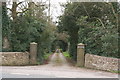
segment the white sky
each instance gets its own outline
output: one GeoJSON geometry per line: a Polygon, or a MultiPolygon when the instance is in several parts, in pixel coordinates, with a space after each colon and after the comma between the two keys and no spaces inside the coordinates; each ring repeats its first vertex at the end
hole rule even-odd
{"type": "MultiPolygon", "coordinates": [[[[59,20],[56,18],[61,15],[63,10],[65,9],[59,5],[62,3],[63,4],[67,2],[67,0],[50,0],[51,5],[50,10],[51,18],[52,18],[54,22],[59,20]]],[[[47,2],[48,4],[49,2],[49,0],[47,0],[47,2]]],[[[44,0],[42,1],[46,1],[46,0],[44,0]]]]}

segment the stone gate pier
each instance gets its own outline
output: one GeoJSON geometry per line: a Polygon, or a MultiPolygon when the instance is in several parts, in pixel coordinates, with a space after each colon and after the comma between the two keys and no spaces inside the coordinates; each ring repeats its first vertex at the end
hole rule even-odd
{"type": "Polygon", "coordinates": [[[37,62],[37,43],[33,42],[31,43],[30,44],[30,64],[36,64],[37,62]]]}
{"type": "Polygon", "coordinates": [[[77,66],[84,67],[85,61],[84,48],[84,44],[81,43],[77,45],[77,66]]]}

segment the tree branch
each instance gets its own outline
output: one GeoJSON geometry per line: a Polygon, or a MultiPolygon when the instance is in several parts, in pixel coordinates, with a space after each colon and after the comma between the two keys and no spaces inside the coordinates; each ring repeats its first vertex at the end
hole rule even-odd
{"type": "Polygon", "coordinates": [[[87,10],[86,9],[85,5],[82,3],[83,7],[89,18],[90,18],[90,16],[87,10]]]}
{"type": "Polygon", "coordinates": [[[18,13],[16,14],[23,13],[29,10],[30,9],[27,9],[21,12],[16,12],[18,13]]]}
{"type": "Polygon", "coordinates": [[[17,6],[23,3],[23,0],[21,3],[20,1],[17,5],[17,6]]]}
{"type": "MultiPolygon", "coordinates": [[[[104,23],[103,23],[101,19],[96,17],[91,17],[95,19],[96,19],[100,22],[104,29],[105,29],[104,23]]],[[[87,14],[89,18],[91,18],[87,10],[86,9],[85,5],[82,3],[83,6],[85,11],[87,14]]]]}
{"type": "Polygon", "coordinates": [[[7,9],[11,11],[12,11],[12,9],[8,8],[7,9]]]}
{"type": "Polygon", "coordinates": [[[98,20],[102,25],[104,29],[105,29],[105,28],[104,24],[100,18],[94,17],[92,17],[98,20]]]}
{"type": "Polygon", "coordinates": [[[116,14],[112,4],[110,3],[108,4],[112,6],[111,7],[113,13],[117,20],[117,14],[116,14]]]}

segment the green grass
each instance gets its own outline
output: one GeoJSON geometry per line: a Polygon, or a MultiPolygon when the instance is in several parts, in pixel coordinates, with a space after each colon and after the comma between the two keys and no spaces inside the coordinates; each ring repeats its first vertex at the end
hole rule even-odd
{"type": "Polygon", "coordinates": [[[116,73],[120,73],[120,71],[111,71],[109,72],[116,73]]]}
{"type": "Polygon", "coordinates": [[[47,59],[48,61],[49,56],[52,55],[52,51],[51,53],[45,53],[43,57],[43,60],[42,61],[38,60],[37,63],[37,65],[45,64],[44,63],[47,59]]]}
{"type": "Polygon", "coordinates": [[[52,54],[52,52],[50,53],[46,53],[44,56],[44,58],[45,60],[49,58],[48,57],[52,54]]]}
{"type": "Polygon", "coordinates": [[[70,56],[68,52],[63,52],[63,55],[66,57],[70,58],[70,56]]]}

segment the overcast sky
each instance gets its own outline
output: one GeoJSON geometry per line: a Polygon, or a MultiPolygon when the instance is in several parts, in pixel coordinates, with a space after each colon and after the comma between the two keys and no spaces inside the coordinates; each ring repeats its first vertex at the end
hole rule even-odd
{"type": "MultiPolygon", "coordinates": [[[[50,10],[51,18],[52,18],[54,22],[58,20],[57,17],[61,15],[62,14],[62,10],[64,10],[64,8],[60,6],[60,4],[64,4],[68,1],[66,0],[50,0],[51,5],[50,10]]],[[[48,4],[49,4],[49,0],[47,0],[47,3],[48,4]]],[[[42,1],[46,1],[46,0],[42,0],[42,1]]]]}

